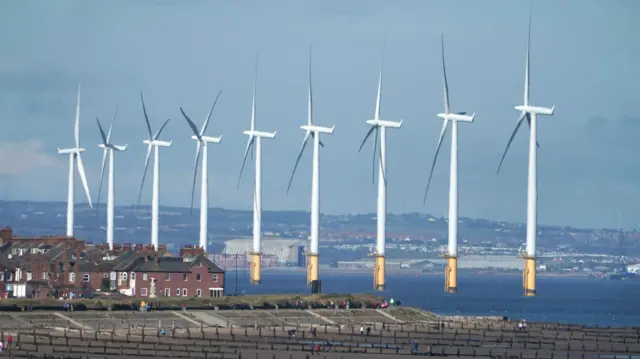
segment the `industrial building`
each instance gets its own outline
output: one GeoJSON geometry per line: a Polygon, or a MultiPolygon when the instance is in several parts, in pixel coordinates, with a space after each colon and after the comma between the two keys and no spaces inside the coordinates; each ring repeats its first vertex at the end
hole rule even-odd
{"type": "MultiPolygon", "coordinates": [[[[262,254],[268,256],[275,256],[278,266],[304,266],[305,262],[305,257],[304,255],[307,242],[302,240],[279,238],[262,238],[262,254]]],[[[229,240],[225,242],[225,252],[227,256],[232,255],[245,255],[252,250],[253,238],[241,238],[229,240]]]]}

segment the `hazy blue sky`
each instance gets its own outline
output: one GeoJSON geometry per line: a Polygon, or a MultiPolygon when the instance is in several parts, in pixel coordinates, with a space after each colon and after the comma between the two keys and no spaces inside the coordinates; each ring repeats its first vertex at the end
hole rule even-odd
{"type": "MultiPolygon", "coordinates": [[[[306,120],[306,77],[309,43],[314,45],[314,95],[316,124],[337,126],[334,135],[322,138],[326,146],[321,153],[321,211],[330,213],[375,212],[376,188],[371,182],[371,147],[359,154],[357,150],[373,112],[383,33],[389,31],[383,93],[382,118],[405,121],[402,129],[388,131],[388,210],[395,213],[421,211],[443,216],[447,208],[449,140],[444,143],[427,204],[421,200],[442,121],[434,115],[443,109],[439,43],[441,31],[445,36],[452,110],[476,112],[476,123],[459,125],[460,215],[501,220],[525,221],[528,130],[522,127],[498,177],[495,173],[501,153],[519,114],[512,107],[522,102],[528,9],[525,1],[44,1],[0,1],[0,182],[13,199],[58,200],[66,199],[67,158],[56,154],[56,146],[72,146],[76,84],[82,83],[81,142],[93,197],[97,194],[101,152],[95,115],[108,124],[116,108],[120,110],[112,140],[117,144],[129,144],[129,150],[116,156],[117,203],[135,203],[144,161],[146,132],[138,93],[143,90],[154,129],[166,118],[172,118],[162,139],[175,141],[171,149],[161,148],[161,205],[189,205],[194,146],[189,128],[179,112],[181,105],[200,126],[218,90],[224,90],[207,134],[224,135],[223,144],[210,147],[210,206],[251,209],[252,165],[238,191],[236,183],[246,139],[242,132],[249,124],[255,53],[260,52],[257,125],[260,130],[278,130],[277,138],[263,144],[264,209],[309,209],[310,199],[311,151],[304,158],[289,196],[285,196],[286,184],[304,133],[299,128],[306,120]]],[[[534,1],[531,68],[531,103],[556,107],[556,116],[539,119],[539,222],[591,226],[615,226],[617,210],[623,211],[623,225],[630,226],[640,223],[640,115],[636,114],[640,91],[640,2],[619,0],[534,1]]],[[[151,188],[147,185],[142,201],[149,204],[151,188]]],[[[75,198],[82,200],[79,186],[75,198]]]]}

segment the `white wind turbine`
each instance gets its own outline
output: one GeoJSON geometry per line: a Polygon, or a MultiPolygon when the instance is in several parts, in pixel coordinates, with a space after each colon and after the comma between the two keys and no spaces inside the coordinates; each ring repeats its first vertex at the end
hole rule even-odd
{"type": "Polygon", "coordinates": [[[371,126],[359,148],[359,153],[370,136],[375,132],[375,139],[373,157],[374,183],[375,181],[375,171],[376,153],[379,146],[380,150],[379,152],[378,179],[377,212],[377,231],[376,252],[372,254],[376,257],[376,264],[374,268],[374,288],[377,290],[383,290],[385,286],[385,248],[386,204],[386,128],[400,128],[403,122],[402,118],[399,122],[385,121],[380,119],[381,100],[382,88],[382,79],[386,42],[386,37],[385,35],[379,78],[374,119],[365,121],[371,126]]]}
{"type": "Polygon", "coordinates": [[[152,149],[154,153],[153,182],[152,205],[152,221],[151,238],[152,244],[157,251],[158,247],[159,213],[159,147],[171,147],[172,141],[166,141],[158,140],[161,133],[170,120],[166,120],[157,132],[153,135],[146,109],[142,93],[141,94],[141,101],[144,115],[149,136],[149,140],[144,140],[143,143],[147,144],[147,151],[143,175],[137,205],[139,207],[142,193],[152,149]]]}
{"type": "Polygon", "coordinates": [[[256,100],[256,90],[258,67],[258,56],[256,56],[256,64],[253,88],[253,94],[250,129],[242,133],[249,136],[243,159],[238,181],[238,189],[241,181],[243,171],[249,151],[253,155],[253,148],[255,144],[255,174],[254,187],[253,210],[253,245],[251,255],[252,255],[251,280],[252,284],[259,284],[261,280],[260,266],[261,262],[261,215],[262,211],[261,200],[262,193],[261,188],[261,176],[262,172],[261,155],[261,138],[274,139],[277,131],[269,132],[256,131],[255,126],[256,100]]]}
{"type": "Polygon", "coordinates": [[[101,190],[103,181],[105,166],[108,153],[109,161],[108,177],[107,222],[107,242],[110,250],[113,250],[114,219],[115,205],[114,180],[114,151],[126,151],[127,145],[115,145],[110,142],[113,127],[116,117],[117,111],[106,135],[98,118],[96,118],[102,141],[102,143],[98,146],[103,149],[103,157],[102,162],[99,188],[98,193],[97,207],[99,207],[101,190]]]}
{"type": "Polygon", "coordinates": [[[310,242],[310,246],[308,255],[307,280],[307,285],[318,280],[318,257],[319,235],[319,209],[320,203],[319,192],[319,146],[325,147],[319,138],[320,133],[327,134],[333,134],[335,126],[330,128],[313,125],[313,104],[312,93],[311,70],[311,48],[310,46],[309,57],[309,76],[308,99],[308,119],[307,124],[299,127],[306,131],[301,148],[296,160],[294,167],[287,189],[287,193],[289,192],[297,167],[310,136],[313,138],[313,156],[312,179],[311,209],[310,242]]]}
{"type": "Polygon", "coordinates": [[[67,222],[66,235],[71,238],[74,234],[74,160],[77,160],[77,164],[78,172],[82,181],[86,196],[90,206],[92,208],[92,203],[85,172],[81,156],[81,152],[85,152],[85,149],[80,147],[79,134],[80,101],[81,88],[79,84],[78,89],[76,111],[74,126],[74,131],[75,147],[63,149],[58,148],[58,153],[62,155],[69,155],[69,161],[68,188],[67,211],[67,222]]]}
{"type": "Polygon", "coordinates": [[[531,25],[531,15],[530,13],[525,74],[524,97],[524,104],[515,107],[521,114],[511,135],[499,164],[497,172],[499,172],[507,152],[517,132],[525,118],[530,128],[529,151],[528,176],[527,217],[526,250],[524,255],[525,263],[525,269],[523,272],[523,287],[525,296],[532,296],[536,294],[535,284],[536,278],[535,267],[537,219],[537,149],[539,146],[537,142],[537,115],[553,115],[555,109],[555,105],[550,108],[531,106],[529,102],[530,78],[530,47],[531,25]]]}
{"type": "Polygon", "coordinates": [[[444,255],[447,260],[447,266],[445,274],[445,291],[450,292],[457,292],[457,236],[458,214],[458,150],[457,146],[458,142],[458,122],[473,122],[475,113],[470,116],[464,112],[454,113],[450,113],[448,85],[445,65],[444,44],[444,39],[442,34],[442,42],[441,46],[444,89],[444,112],[436,115],[444,120],[434,157],[423,201],[426,201],[427,196],[436,163],[443,139],[447,129],[448,123],[451,122],[451,142],[450,175],[449,200],[448,227],[448,251],[444,255]]]}
{"type": "Polygon", "coordinates": [[[208,150],[207,144],[210,143],[220,144],[222,136],[216,137],[204,136],[205,132],[208,126],[211,115],[222,91],[219,92],[200,130],[196,126],[191,119],[187,116],[182,107],[180,107],[180,111],[186,120],[194,135],[190,137],[196,141],[196,153],[194,167],[194,171],[191,200],[191,211],[193,211],[193,206],[196,181],[198,169],[198,163],[202,146],[202,163],[201,186],[200,217],[200,222],[199,245],[206,253],[207,249],[208,213],[208,150]]]}

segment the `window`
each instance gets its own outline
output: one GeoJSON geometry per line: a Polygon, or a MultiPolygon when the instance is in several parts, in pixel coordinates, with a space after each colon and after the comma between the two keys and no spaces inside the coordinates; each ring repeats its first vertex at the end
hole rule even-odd
{"type": "Polygon", "coordinates": [[[131,277],[130,275],[131,280],[135,280],[136,278],[136,274],[135,272],[131,272],[131,277]]]}
{"type": "Polygon", "coordinates": [[[181,295],[186,296],[187,296],[187,288],[184,288],[183,290],[183,294],[181,295]]]}
{"type": "Polygon", "coordinates": [[[201,274],[197,274],[196,277],[197,282],[201,282],[202,281],[202,277],[201,274]]]}
{"type": "Polygon", "coordinates": [[[198,262],[197,265],[197,267],[202,267],[202,262],[198,262]]]}
{"type": "Polygon", "coordinates": [[[27,271],[26,276],[26,280],[28,281],[32,280],[32,273],[31,271],[27,271]]]}
{"type": "Polygon", "coordinates": [[[123,280],[127,280],[127,272],[121,272],[121,279],[123,280]]]}
{"type": "Polygon", "coordinates": [[[164,292],[164,296],[169,297],[170,295],[170,288],[165,288],[164,292]]]}
{"type": "Polygon", "coordinates": [[[196,297],[201,297],[201,291],[202,290],[198,289],[196,291],[196,297]]]}
{"type": "Polygon", "coordinates": [[[212,276],[213,282],[218,282],[218,274],[213,274],[212,276]]]}
{"type": "Polygon", "coordinates": [[[176,296],[180,296],[181,295],[181,291],[180,288],[177,288],[176,291],[176,296]]]}
{"type": "Polygon", "coordinates": [[[0,281],[4,281],[4,272],[0,272],[0,281]]]}
{"type": "Polygon", "coordinates": [[[75,282],[75,273],[69,273],[69,282],[75,282]]]}
{"type": "Polygon", "coordinates": [[[165,273],[165,277],[164,275],[165,281],[170,281],[171,277],[171,274],[169,273],[165,273]]]}
{"type": "Polygon", "coordinates": [[[143,273],[143,278],[141,278],[145,281],[149,280],[148,279],[148,273],[143,273]]]}
{"type": "Polygon", "coordinates": [[[90,280],[90,274],[88,273],[84,273],[83,276],[83,282],[89,282],[90,280]]]}
{"type": "Polygon", "coordinates": [[[13,279],[13,276],[11,272],[8,272],[7,275],[7,279],[5,280],[10,281],[14,280],[13,279]]]}
{"type": "Polygon", "coordinates": [[[108,279],[109,277],[109,273],[103,273],[103,277],[104,279],[108,279]]]}
{"type": "Polygon", "coordinates": [[[188,281],[188,275],[187,273],[183,273],[183,279],[185,282],[188,281]]]}
{"type": "Polygon", "coordinates": [[[146,288],[141,288],[140,291],[140,295],[144,297],[146,297],[148,293],[148,289],[146,288]]]}
{"type": "Polygon", "coordinates": [[[43,272],[42,275],[42,280],[48,280],[48,272],[43,272]]]}

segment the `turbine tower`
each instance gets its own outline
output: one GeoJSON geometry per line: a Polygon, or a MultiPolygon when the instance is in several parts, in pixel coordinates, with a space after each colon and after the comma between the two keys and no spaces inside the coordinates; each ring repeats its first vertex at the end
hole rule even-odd
{"type": "Polygon", "coordinates": [[[251,253],[250,283],[257,284],[261,283],[261,216],[262,212],[261,199],[262,195],[261,186],[262,171],[261,156],[261,138],[274,139],[277,131],[269,132],[256,131],[255,126],[256,100],[256,88],[258,68],[258,56],[256,56],[256,63],[253,90],[253,94],[250,129],[242,133],[249,136],[243,159],[238,181],[238,189],[239,187],[247,157],[250,151],[253,156],[253,147],[255,146],[255,175],[254,186],[253,209],[253,245],[251,253]]]}
{"type": "Polygon", "coordinates": [[[325,147],[319,138],[320,134],[333,134],[335,126],[330,128],[313,125],[313,109],[311,71],[311,48],[310,46],[309,57],[309,76],[308,99],[308,118],[307,125],[299,126],[302,130],[306,131],[299,154],[298,154],[290,180],[287,189],[288,194],[298,165],[307,143],[310,136],[313,138],[313,156],[312,179],[311,209],[310,232],[310,247],[307,256],[307,284],[311,286],[315,281],[320,289],[320,283],[318,273],[318,268],[319,262],[318,258],[319,234],[319,208],[320,204],[319,189],[319,147],[325,147]]]}
{"type": "Polygon", "coordinates": [[[157,132],[153,134],[147,113],[142,93],[140,94],[141,100],[144,115],[149,136],[149,140],[144,140],[143,143],[147,145],[147,151],[144,168],[138,200],[137,206],[139,207],[149,162],[152,150],[153,148],[154,156],[153,179],[152,206],[152,218],[151,241],[156,251],[158,248],[159,212],[159,147],[170,147],[173,141],[163,141],[158,139],[163,130],[168,123],[169,119],[166,120],[157,132]]]}
{"type": "Polygon", "coordinates": [[[444,112],[436,115],[444,120],[434,157],[423,201],[426,201],[427,196],[436,163],[443,139],[449,122],[451,123],[451,147],[450,170],[449,204],[448,225],[448,251],[443,255],[447,261],[445,272],[445,292],[453,293],[457,291],[457,236],[458,212],[458,122],[473,122],[475,113],[470,116],[464,112],[454,113],[450,113],[448,85],[445,65],[444,44],[444,39],[442,34],[442,61],[444,88],[444,112]]]}
{"type": "Polygon", "coordinates": [[[194,167],[194,172],[191,199],[191,213],[193,210],[193,206],[196,181],[198,169],[198,163],[202,146],[202,163],[201,186],[200,217],[199,247],[203,249],[205,253],[207,252],[208,208],[208,182],[207,178],[208,170],[208,143],[220,144],[222,136],[216,137],[205,136],[204,134],[208,126],[210,118],[221,93],[220,90],[200,130],[196,126],[192,120],[187,116],[182,107],[180,107],[180,111],[186,120],[194,135],[190,137],[196,141],[196,153],[194,167]]]}
{"type": "Polygon", "coordinates": [[[74,161],[77,161],[78,172],[82,181],[86,196],[90,206],[92,208],[92,202],[81,156],[81,152],[85,152],[85,149],[80,147],[79,140],[79,128],[80,106],[80,100],[81,88],[79,84],[78,89],[76,111],[74,126],[75,147],[63,149],[58,148],[58,153],[62,155],[69,155],[69,161],[68,188],[67,213],[67,222],[66,235],[69,237],[73,237],[74,233],[74,161]]]}
{"type": "Polygon", "coordinates": [[[98,146],[103,149],[103,156],[101,168],[100,183],[98,193],[97,207],[99,207],[101,190],[102,186],[106,161],[108,154],[109,160],[108,180],[107,219],[107,242],[110,250],[113,250],[114,218],[115,207],[114,180],[114,151],[126,151],[127,145],[115,145],[110,142],[113,127],[116,117],[117,111],[106,135],[98,118],[96,118],[102,141],[98,146]]]}
{"type": "MultiPolygon", "coordinates": [[[[374,119],[365,121],[371,126],[359,148],[359,153],[370,136],[375,132],[375,139],[373,157],[374,171],[373,176],[375,184],[375,169],[376,153],[379,146],[378,185],[377,210],[377,232],[376,251],[372,254],[375,256],[374,277],[374,290],[383,290],[385,287],[385,237],[386,215],[386,191],[387,187],[386,178],[386,128],[400,128],[403,121],[396,122],[380,120],[380,116],[382,85],[382,77],[384,62],[384,44],[383,49],[379,78],[374,119]]],[[[386,35],[385,37],[385,46],[386,44],[386,35]]]]}
{"type": "Polygon", "coordinates": [[[508,150],[514,138],[525,117],[530,128],[529,149],[528,180],[527,214],[526,250],[523,256],[525,262],[525,266],[523,272],[523,288],[525,296],[534,296],[536,292],[536,252],[537,210],[537,149],[539,146],[537,142],[537,115],[553,115],[555,106],[548,108],[529,105],[530,73],[530,46],[531,24],[531,15],[530,13],[525,72],[524,99],[524,104],[515,107],[521,114],[511,135],[499,164],[497,172],[499,173],[501,167],[508,150]]]}

